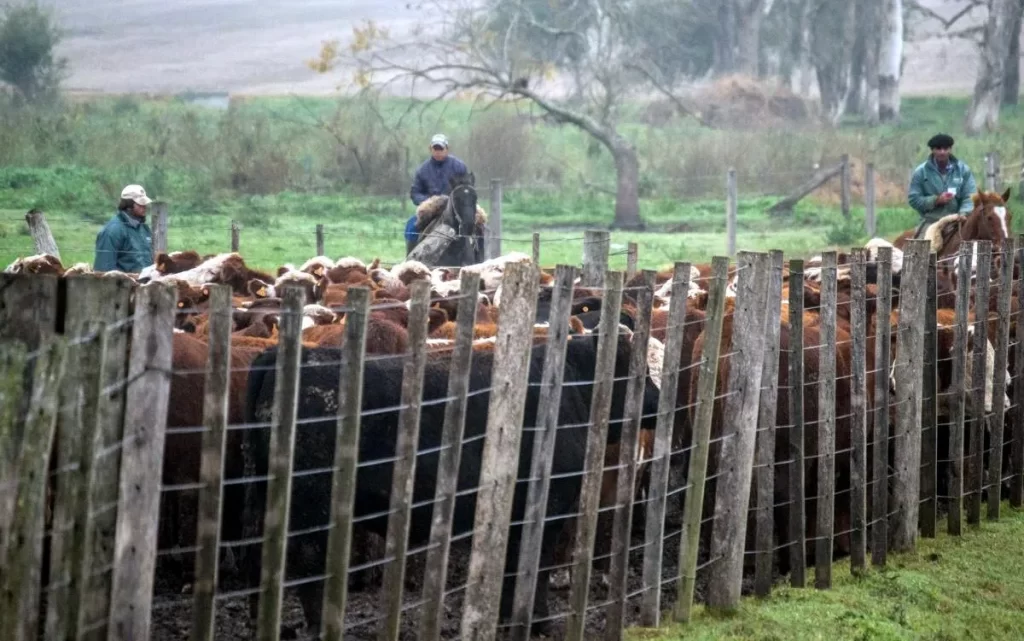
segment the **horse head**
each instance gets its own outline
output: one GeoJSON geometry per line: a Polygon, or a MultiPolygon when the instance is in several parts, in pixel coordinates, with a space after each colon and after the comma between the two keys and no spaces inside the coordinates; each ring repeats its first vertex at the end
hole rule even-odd
{"type": "Polygon", "coordinates": [[[969,241],[989,241],[991,245],[993,261],[992,277],[998,277],[1002,249],[1010,235],[1012,220],[1012,215],[1006,205],[1009,199],[1011,190],[1008,188],[1002,195],[992,192],[980,191],[971,196],[975,207],[963,222],[960,229],[960,242],[969,241]]]}
{"type": "Polygon", "coordinates": [[[476,221],[477,199],[477,192],[475,188],[475,176],[472,171],[468,173],[451,177],[449,181],[449,208],[457,220],[453,227],[459,230],[460,237],[473,239],[476,221]]]}

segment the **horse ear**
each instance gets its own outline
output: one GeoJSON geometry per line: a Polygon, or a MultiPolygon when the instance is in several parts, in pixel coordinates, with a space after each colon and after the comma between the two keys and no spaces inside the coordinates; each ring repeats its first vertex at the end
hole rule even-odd
{"type": "Polygon", "coordinates": [[[1009,202],[1011,192],[1011,188],[1008,187],[1001,196],[1003,202],[1005,203],[1009,202]]]}
{"type": "Polygon", "coordinates": [[[472,171],[467,174],[467,180],[469,185],[474,186],[475,186],[475,175],[472,171]]]}

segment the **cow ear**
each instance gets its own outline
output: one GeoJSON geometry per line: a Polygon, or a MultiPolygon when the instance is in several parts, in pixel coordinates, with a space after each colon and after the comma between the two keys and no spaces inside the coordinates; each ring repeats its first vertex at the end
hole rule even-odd
{"type": "Polygon", "coordinates": [[[1009,202],[1010,197],[1011,193],[1011,189],[1009,186],[1003,193],[1001,197],[1004,204],[1008,202],[1009,202]]]}

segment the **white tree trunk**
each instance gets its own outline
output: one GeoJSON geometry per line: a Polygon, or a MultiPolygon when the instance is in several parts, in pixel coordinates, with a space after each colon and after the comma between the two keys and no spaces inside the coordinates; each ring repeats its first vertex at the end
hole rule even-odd
{"type": "Polygon", "coordinates": [[[880,45],[878,59],[878,119],[883,122],[898,121],[900,116],[900,92],[899,88],[904,39],[903,8],[902,0],[883,0],[880,36],[880,45]]]}
{"type": "Polygon", "coordinates": [[[1015,6],[1020,0],[993,0],[986,25],[984,42],[981,52],[981,62],[972,100],[968,110],[965,125],[966,132],[972,135],[980,133],[984,129],[992,130],[998,123],[999,113],[1002,100],[1007,55],[1010,49],[1010,40],[1013,34],[1015,6]]]}
{"type": "Polygon", "coordinates": [[[865,39],[864,76],[864,92],[862,98],[861,111],[868,125],[876,125],[879,121],[879,75],[876,71],[879,67],[879,54],[881,45],[880,32],[882,21],[882,0],[863,0],[859,8],[863,18],[858,18],[859,28],[863,29],[865,39]]]}
{"type": "Polygon", "coordinates": [[[764,14],[764,0],[753,0],[748,2],[742,2],[738,4],[735,17],[736,23],[734,30],[737,48],[737,64],[738,70],[752,76],[758,76],[759,70],[760,38],[764,14]]]}

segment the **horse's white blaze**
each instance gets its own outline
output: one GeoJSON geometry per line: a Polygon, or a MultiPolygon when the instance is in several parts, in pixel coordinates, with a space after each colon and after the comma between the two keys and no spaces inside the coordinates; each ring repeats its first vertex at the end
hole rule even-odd
{"type": "Polygon", "coordinates": [[[1006,207],[998,206],[994,208],[994,213],[999,217],[1002,228],[1004,234],[1004,238],[1009,238],[1009,234],[1006,219],[1006,207]]]}

